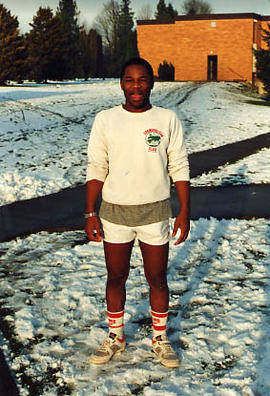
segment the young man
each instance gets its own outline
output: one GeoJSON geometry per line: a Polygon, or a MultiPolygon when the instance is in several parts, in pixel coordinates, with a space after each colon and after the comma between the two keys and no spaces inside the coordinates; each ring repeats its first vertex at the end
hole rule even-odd
{"type": "Polygon", "coordinates": [[[166,324],[168,312],[169,293],[167,283],[167,272],[169,241],[169,217],[171,217],[170,196],[170,176],[174,182],[180,202],[181,210],[175,221],[172,236],[175,236],[180,228],[180,234],[176,246],[187,238],[189,231],[189,170],[187,157],[180,120],[173,111],[150,105],[150,95],[154,82],[153,70],[150,64],[142,58],[133,58],[123,66],[120,84],[125,97],[125,104],[101,112],[96,116],[90,136],[88,151],[86,212],[86,232],[90,240],[100,242],[103,238],[107,275],[106,296],[109,325],[109,335],[99,349],[91,355],[90,362],[97,364],[107,363],[115,354],[125,350],[124,320],[125,285],[129,272],[131,253],[135,237],[139,240],[139,245],[142,253],[145,275],[150,288],[150,302],[153,325],[152,349],[166,367],[179,367],[179,360],[166,337],[166,324]],[[102,201],[98,217],[95,210],[96,201],[102,189],[102,201]],[[100,220],[102,225],[103,235],[101,231],[100,220]]]}

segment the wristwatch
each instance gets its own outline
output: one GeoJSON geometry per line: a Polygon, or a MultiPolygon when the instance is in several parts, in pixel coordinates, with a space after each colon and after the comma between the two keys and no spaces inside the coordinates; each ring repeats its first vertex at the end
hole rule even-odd
{"type": "Polygon", "coordinates": [[[86,219],[90,217],[96,217],[97,216],[96,212],[88,212],[90,213],[86,213],[85,216],[86,219]]]}

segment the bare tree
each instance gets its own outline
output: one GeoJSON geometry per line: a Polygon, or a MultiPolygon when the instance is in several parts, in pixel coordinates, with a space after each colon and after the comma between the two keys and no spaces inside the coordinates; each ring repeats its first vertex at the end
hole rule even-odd
{"type": "Polygon", "coordinates": [[[137,15],[137,19],[140,20],[147,20],[152,18],[153,16],[153,12],[152,8],[150,4],[145,4],[147,5],[142,6],[137,15]]]}
{"type": "Polygon", "coordinates": [[[98,31],[98,33],[103,37],[104,43],[110,50],[114,50],[116,48],[118,37],[118,29],[120,14],[120,8],[119,3],[115,0],[110,0],[103,5],[103,9],[100,13],[95,20],[93,25],[94,29],[98,31]]]}
{"type": "Polygon", "coordinates": [[[130,7],[130,0],[121,0],[120,4],[117,0],[108,0],[103,6],[102,10],[95,20],[94,25],[94,29],[103,37],[104,59],[104,68],[106,76],[118,76],[122,64],[129,58],[138,56],[136,31],[134,28],[134,14],[130,7]]]}
{"type": "Polygon", "coordinates": [[[213,11],[211,6],[207,1],[201,0],[185,0],[182,6],[182,13],[187,15],[202,14],[211,14],[213,11]]]}

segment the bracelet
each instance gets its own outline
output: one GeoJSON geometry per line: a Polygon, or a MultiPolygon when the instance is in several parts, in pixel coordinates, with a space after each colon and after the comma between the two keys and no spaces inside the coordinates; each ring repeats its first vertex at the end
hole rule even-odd
{"type": "Polygon", "coordinates": [[[97,216],[96,212],[88,212],[90,213],[86,213],[85,216],[86,219],[90,217],[96,217],[97,216]]]}

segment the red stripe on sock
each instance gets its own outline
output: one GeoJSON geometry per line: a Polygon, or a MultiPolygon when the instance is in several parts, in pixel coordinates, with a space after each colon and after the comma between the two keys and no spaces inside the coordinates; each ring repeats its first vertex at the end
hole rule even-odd
{"type": "Polygon", "coordinates": [[[157,331],[161,331],[166,330],[166,325],[164,326],[157,326],[153,324],[153,329],[157,331]]]}
{"type": "Polygon", "coordinates": [[[109,318],[122,318],[120,317],[124,316],[124,311],[122,312],[115,313],[109,312],[107,312],[109,318]]]}
{"type": "Polygon", "coordinates": [[[124,324],[122,324],[118,326],[116,326],[109,324],[109,327],[112,328],[119,328],[124,327],[124,324]]]}
{"type": "Polygon", "coordinates": [[[155,317],[160,318],[164,318],[168,317],[168,312],[164,313],[158,313],[151,311],[152,316],[155,317]]]}

